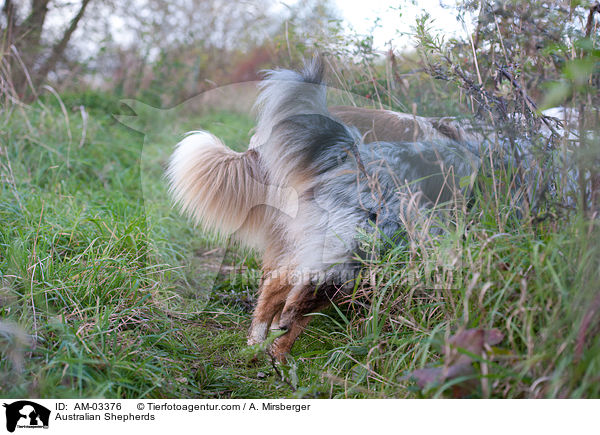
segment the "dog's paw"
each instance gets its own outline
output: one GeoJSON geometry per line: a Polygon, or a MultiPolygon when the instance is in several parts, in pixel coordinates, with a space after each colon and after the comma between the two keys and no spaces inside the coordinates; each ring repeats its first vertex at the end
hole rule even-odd
{"type": "Polygon", "coordinates": [[[289,352],[286,351],[278,347],[275,342],[274,344],[269,347],[267,351],[268,355],[272,358],[274,362],[285,365],[287,363],[288,359],[289,352]]]}
{"type": "Polygon", "coordinates": [[[261,343],[264,341],[252,336],[249,336],[247,339],[247,345],[249,346],[253,346],[261,343]]]}

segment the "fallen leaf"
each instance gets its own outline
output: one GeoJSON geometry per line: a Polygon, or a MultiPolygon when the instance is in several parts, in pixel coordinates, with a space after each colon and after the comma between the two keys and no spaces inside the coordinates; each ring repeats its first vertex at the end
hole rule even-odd
{"type": "MultiPolygon", "coordinates": [[[[498,329],[492,329],[488,330],[480,329],[467,329],[458,332],[448,339],[447,344],[444,348],[444,365],[440,367],[432,367],[415,370],[402,377],[401,380],[414,380],[420,389],[426,389],[453,379],[474,374],[473,359],[469,354],[480,355],[488,348],[501,342],[504,336],[498,329]]],[[[465,388],[453,389],[454,397],[463,397],[468,394],[469,389],[465,388]]]]}

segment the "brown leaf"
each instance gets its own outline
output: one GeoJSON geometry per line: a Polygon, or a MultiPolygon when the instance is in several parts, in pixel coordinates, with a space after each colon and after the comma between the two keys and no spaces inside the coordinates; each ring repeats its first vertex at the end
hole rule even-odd
{"type": "Polygon", "coordinates": [[[419,388],[423,389],[431,385],[439,383],[444,379],[443,372],[443,368],[439,367],[434,368],[427,368],[415,370],[408,375],[401,379],[408,379],[415,380],[419,388]]]}
{"type": "Polygon", "coordinates": [[[466,376],[473,373],[473,366],[469,363],[460,363],[462,364],[457,364],[447,367],[440,367],[419,369],[414,371],[405,378],[416,380],[418,387],[422,389],[436,384],[440,384],[447,380],[463,376],[466,376]]]}
{"type": "MultiPolygon", "coordinates": [[[[444,365],[441,367],[434,367],[415,370],[402,378],[403,380],[410,379],[415,380],[420,389],[424,389],[443,382],[472,374],[475,372],[472,364],[473,358],[464,351],[477,355],[481,355],[487,346],[492,346],[501,342],[504,336],[498,329],[468,329],[459,332],[449,338],[444,353],[444,365]]],[[[464,397],[469,392],[468,388],[453,389],[455,397],[464,397]],[[455,391],[460,391],[459,396],[455,391]]]]}
{"type": "Polygon", "coordinates": [[[449,338],[445,354],[446,358],[446,363],[462,363],[471,362],[473,358],[461,351],[466,351],[473,354],[480,355],[486,346],[492,346],[501,342],[504,336],[498,329],[485,330],[483,329],[468,329],[457,333],[449,338]]]}
{"type": "Polygon", "coordinates": [[[487,345],[492,346],[498,344],[503,340],[504,336],[498,329],[493,329],[489,330],[485,330],[485,336],[484,340],[487,345]]]}

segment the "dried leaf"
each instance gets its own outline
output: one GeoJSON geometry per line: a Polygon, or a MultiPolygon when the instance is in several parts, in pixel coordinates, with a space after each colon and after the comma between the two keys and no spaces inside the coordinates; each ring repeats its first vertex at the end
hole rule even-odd
{"type": "MultiPolygon", "coordinates": [[[[444,353],[444,365],[441,367],[434,367],[415,370],[402,378],[404,380],[410,379],[415,380],[420,389],[424,389],[443,383],[446,381],[473,374],[474,370],[472,363],[473,359],[468,353],[477,355],[481,355],[485,349],[501,342],[504,336],[498,329],[485,330],[483,329],[468,329],[459,332],[449,338],[444,353]]],[[[456,397],[463,397],[468,394],[468,389],[463,388],[453,390],[456,397]],[[460,395],[456,396],[456,391],[460,391],[460,395]]]]}
{"type": "Polygon", "coordinates": [[[430,385],[436,384],[441,382],[444,378],[443,373],[443,368],[438,367],[436,368],[427,368],[415,370],[408,375],[402,379],[410,379],[416,381],[419,388],[424,389],[430,385]]]}

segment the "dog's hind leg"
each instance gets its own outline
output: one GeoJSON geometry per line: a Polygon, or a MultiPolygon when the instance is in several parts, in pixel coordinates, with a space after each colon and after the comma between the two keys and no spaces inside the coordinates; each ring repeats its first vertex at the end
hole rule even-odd
{"type": "Polygon", "coordinates": [[[272,320],[270,328],[271,330],[275,330],[279,329],[279,324],[281,312],[283,308],[283,305],[280,310],[276,313],[272,320]]]}
{"type": "Polygon", "coordinates": [[[282,363],[286,363],[286,355],[289,354],[294,343],[299,336],[304,330],[312,318],[311,316],[299,316],[299,317],[290,322],[287,327],[281,329],[287,329],[287,332],[283,335],[277,338],[270,347],[268,353],[278,361],[282,363]]]}
{"type": "Polygon", "coordinates": [[[331,286],[316,287],[310,284],[301,284],[296,286],[290,291],[281,314],[279,324],[280,329],[286,330],[286,333],[276,339],[269,350],[269,353],[280,362],[286,362],[286,356],[290,351],[295,341],[305,328],[311,319],[307,314],[317,311],[329,305],[331,298],[335,292],[330,291],[335,288],[331,286]]]}
{"type": "Polygon", "coordinates": [[[262,342],[266,339],[269,329],[274,317],[280,313],[284,306],[287,296],[291,289],[286,272],[279,269],[267,274],[263,283],[260,289],[256,308],[255,308],[251,325],[248,336],[248,345],[253,345],[262,342]]]}

